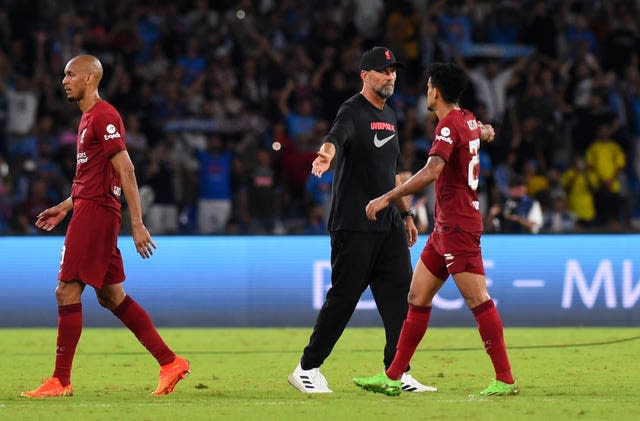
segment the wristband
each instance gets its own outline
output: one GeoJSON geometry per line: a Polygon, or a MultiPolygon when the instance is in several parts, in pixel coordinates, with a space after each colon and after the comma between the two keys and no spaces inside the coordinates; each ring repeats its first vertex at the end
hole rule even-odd
{"type": "Polygon", "coordinates": [[[401,218],[405,218],[408,216],[415,217],[415,212],[413,209],[409,209],[409,210],[400,213],[401,218]]]}

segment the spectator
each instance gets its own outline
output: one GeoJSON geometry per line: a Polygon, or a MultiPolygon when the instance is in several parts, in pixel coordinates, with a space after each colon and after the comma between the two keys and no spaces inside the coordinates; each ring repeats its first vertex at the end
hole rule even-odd
{"type": "Polygon", "coordinates": [[[539,232],[542,227],[544,221],[540,202],[527,196],[527,186],[525,178],[520,175],[515,175],[509,184],[509,194],[502,203],[492,205],[488,212],[485,224],[485,231],[490,232],[517,233],[524,233],[529,232],[535,234],[539,232]]]}
{"type": "Polygon", "coordinates": [[[507,104],[507,90],[510,84],[513,74],[523,68],[527,62],[527,56],[521,58],[513,65],[503,68],[497,59],[487,59],[481,66],[471,69],[467,68],[460,57],[457,58],[459,64],[464,66],[470,78],[474,88],[477,101],[483,101],[486,107],[485,116],[488,123],[501,124],[507,104]]]}
{"type": "Polygon", "coordinates": [[[589,52],[590,53],[594,53],[597,51],[598,45],[597,39],[594,33],[589,28],[588,17],[582,13],[578,13],[574,18],[573,23],[568,26],[565,37],[568,43],[569,51],[575,51],[580,44],[584,44],[589,52]]]}
{"type": "Polygon", "coordinates": [[[561,183],[567,193],[567,209],[575,215],[577,219],[576,223],[577,227],[583,230],[592,228],[596,217],[595,194],[599,187],[599,179],[597,175],[593,170],[589,169],[582,155],[575,155],[572,167],[566,170],[561,177],[561,183]]]}
{"type": "Polygon", "coordinates": [[[496,194],[506,197],[509,195],[509,187],[511,180],[515,177],[516,163],[518,158],[516,153],[514,151],[510,151],[505,157],[496,167],[494,171],[494,177],[496,190],[496,194]]]}
{"type": "Polygon", "coordinates": [[[204,72],[206,65],[205,57],[200,53],[200,42],[198,38],[192,35],[187,41],[185,54],[178,57],[177,60],[178,65],[182,67],[183,71],[183,78],[181,82],[183,86],[187,86],[193,82],[198,76],[204,72]]]}
{"type": "Polygon", "coordinates": [[[303,97],[298,99],[296,103],[296,111],[291,111],[288,104],[290,97],[296,86],[295,81],[289,80],[281,94],[279,104],[280,110],[287,122],[287,127],[289,135],[293,139],[294,144],[298,142],[299,138],[303,136],[307,137],[311,135],[318,119],[313,115],[313,105],[310,98],[303,97]]]}
{"type": "MultiPolygon", "coordinates": [[[[34,178],[22,172],[26,154],[41,168],[48,168],[51,160],[62,170],[64,185],[71,181],[75,167],[76,114],[65,98],[59,84],[45,69],[60,68],[73,56],[85,53],[97,54],[109,70],[105,76],[105,97],[139,121],[140,131],[128,120],[128,145],[137,168],[142,171],[159,139],[171,139],[176,172],[175,193],[182,233],[196,232],[197,170],[193,168],[191,148],[206,149],[206,138],[213,135],[240,140],[283,122],[295,147],[283,142],[281,152],[272,155],[273,167],[281,187],[284,224],[302,231],[307,215],[303,195],[306,178],[297,175],[308,171],[310,163],[305,150],[319,124],[329,124],[338,106],[359,86],[357,62],[363,51],[376,44],[392,44],[406,66],[390,102],[397,111],[403,160],[402,166],[419,167],[433,130],[422,124],[427,115],[422,69],[431,62],[465,58],[474,81],[461,98],[463,106],[475,110],[479,121],[496,123],[498,142],[482,152],[493,163],[496,188],[507,194],[509,174],[523,171],[522,163],[534,157],[548,174],[551,167],[568,168],[573,154],[584,154],[602,123],[614,121],[612,138],[619,144],[628,161],[629,181],[621,184],[622,225],[628,224],[631,202],[640,194],[639,97],[638,15],[640,8],[635,2],[503,2],[400,0],[396,1],[338,0],[320,4],[242,0],[238,2],[197,0],[181,5],[170,2],[48,2],[45,12],[35,14],[17,1],[0,8],[0,150],[12,169],[11,195],[16,196],[10,214],[16,216],[34,178]],[[537,53],[510,64],[516,41],[535,47],[537,53]],[[48,156],[39,157],[41,139],[56,137],[48,156]],[[512,148],[517,152],[518,162],[504,162],[512,148]],[[504,49],[482,49],[490,42],[503,43],[504,49]],[[236,13],[240,8],[246,13],[241,20],[236,13]]],[[[249,177],[256,155],[255,150],[239,151],[241,141],[230,148],[247,156],[249,177]]],[[[234,182],[229,189],[234,199],[244,183],[234,182]]],[[[594,220],[591,229],[611,229],[594,220]]],[[[572,195],[567,191],[567,207],[573,207],[572,195]]],[[[264,137],[268,149],[274,140],[264,137]]],[[[577,230],[587,221],[578,219],[577,230]]],[[[490,190],[488,203],[496,201],[490,190]]]]}
{"type": "Polygon", "coordinates": [[[9,111],[8,98],[8,88],[5,79],[7,76],[8,68],[7,63],[9,62],[7,57],[0,48],[0,154],[7,153],[6,143],[7,141],[7,127],[9,111]]]}
{"type": "Polygon", "coordinates": [[[152,189],[153,195],[153,199],[146,213],[147,226],[150,232],[155,235],[164,234],[172,234],[178,232],[178,201],[176,195],[174,186],[177,176],[176,165],[171,154],[171,149],[169,143],[165,141],[155,146],[151,153],[151,159],[145,171],[143,180],[145,185],[152,189]]]}
{"type": "Polygon", "coordinates": [[[13,88],[9,87],[5,92],[8,102],[8,131],[13,134],[20,135],[27,134],[33,127],[37,120],[38,103],[37,87],[33,82],[32,78],[23,73],[14,75],[15,81],[13,88]]]}
{"type": "Polygon", "coordinates": [[[328,221],[331,205],[331,189],[333,178],[333,171],[327,171],[319,177],[307,177],[305,189],[311,209],[310,213],[318,213],[316,207],[320,207],[321,213],[321,220],[325,222],[325,226],[328,221]]]}
{"type": "MultiPolygon", "coordinates": [[[[624,176],[624,171],[627,161],[625,151],[612,139],[613,131],[612,125],[605,123],[599,127],[596,140],[588,147],[585,158],[587,166],[594,171],[598,178],[598,189],[596,193],[596,207],[599,222],[608,228],[618,231],[622,228],[621,224],[623,215],[621,211],[624,205],[624,198],[622,194],[622,185],[621,180],[624,176]]],[[[624,221],[624,225],[628,227],[628,221],[624,221]]]]}
{"type": "Polygon", "coordinates": [[[544,220],[543,231],[546,232],[558,233],[565,232],[572,232],[575,228],[576,217],[574,214],[567,210],[565,196],[561,193],[560,195],[551,195],[551,207],[544,212],[544,220]]]}
{"type": "Polygon", "coordinates": [[[0,235],[4,235],[10,233],[10,225],[12,213],[12,188],[11,171],[10,166],[3,155],[0,154],[0,235]]]}
{"type": "Polygon", "coordinates": [[[57,203],[48,196],[48,185],[47,180],[41,177],[35,177],[31,183],[27,199],[18,204],[19,212],[15,221],[14,220],[16,233],[27,234],[36,234],[36,228],[33,221],[37,220],[38,215],[43,209],[47,209],[57,203]]]}
{"type": "Polygon", "coordinates": [[[223,141],[218,135],[211,135],[208,140],[206,150],[197,150],[196,154],[200,167],[200,173],[197,217],[199,233],[203,234],[222,233],[231,214],[232,201],[231,176],[233,153],[225,148],[223,141]]]}
{"type": "Polygon", "coordinates": [[[471,36],[473,29],[471,20],[467,15],[464,9],[464,1],[454,0],[446,3],[444,10],[439,15],[439,23],[442,30],[441,34],[445,42],[454,50],[460,51],[460,49],[470,45],[472,40],[471,36]]]}
{"type": "Polygon", "coordinates": [[[131,156],[134,165],[136,165],[144,160],[146,154],[149,149],[149,144],[147,136],[141,129],[140,117],[134,113],[128,113],[126,117],[127,137],[127,148],[131,156]]]}
{"type": "Polygon", "coordinates": [[[323,208],[320,204],[313,204],[310,209],[308,215],[303,231],[304,234],[310,235],[327,234],[327,225],[325,217],[325,212],[323,208]]]}
{"type": "Polygon", "coordinates": [[[252,233],[259,234],[268,234],[281,233],[282,226],[278,224],[278,218],[281,212],[280,205],[281,193],[275,171],[272,167],[272,160],[269,150],[262,149],[257,151],[257,163],[250,175],[247,186],[242,191],[242,206],[240,212],[244,221],[245,225],[249,226],[252,233]]]}

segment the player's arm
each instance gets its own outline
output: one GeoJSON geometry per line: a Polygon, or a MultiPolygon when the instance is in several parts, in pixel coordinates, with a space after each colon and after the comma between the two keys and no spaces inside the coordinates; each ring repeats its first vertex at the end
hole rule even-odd
{"type": "Polygon", "coordinates": [[[330,168],[331,162],[336,154],[336,148],[340,147],[344,148],[349,139],[353,138],[355,131],[355,126],[354,122],[356,113],[350,105],[343,104],[339,110],[328,134],[324,137],[323,142],[318,152],[318,155],[312,164],[312,174],[319,177],[330,168]]]}
{"type": "Polygon", "coordinates": [[[437,179],[447,162],[441,157],[437,155],[431,155],[424,167],[406,181],[388,192],[369,202],[366,207],[366,212],[367,216],[371,221],[376,220],[375,215],[381,210],[387,207],[390,202],[409,194],[414,193],[423,189],[437,179]]]}
{"type": "MultiPolygon", "coordinates": [[[[408,198],[403,196],[395,199],[395,204],[400,213],[407,213],[410,209],[410,204],[408,198]]],[[[396,181],[395,186],[397,187],[402,185],[405,181],[409,179],[407,177],[411,178],[409,173],[403,177],[399,174],[396,175],[395,180],[396,181]]]]}
{"type": "Polygon", "coordinates": [[[50,231],[62,221],[73,208],[73,202],[71,196],[54,206],[46,209],[39,214],[36,219],[35,226],[46,231],[50,231]]]}
{"type": "Polygon", "coordinates": [[[136,249],[142,258],[148,258],[153,254],[153,250],[156,246],[142,220],[142,216],[141,205],[134,166],[127,151],[122,150],[111,157],[111,162],[120,177],[123,192],[129,208],[131,222],[132,234],[136,249]]]}
{"type": "MultiPolygon", "coordinates": [[[[413,218],[413,214],[410,210],[410,205],[409,198],[405,196],[396,199],[395,204],[397,208],[403,216],[403,220],[405,223],[405,227],[407,234],[408,243],[409,247],[413,246],[417,240],[418,231],[415,225],[415,222],[413,218]]],[[[399,173],[396,177],[396,187],[402,185],[404,179],[399,173]]]]}

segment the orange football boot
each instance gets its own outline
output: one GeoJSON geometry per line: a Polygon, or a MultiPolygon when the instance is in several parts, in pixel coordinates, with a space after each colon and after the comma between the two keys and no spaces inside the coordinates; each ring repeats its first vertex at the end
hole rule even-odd
{"type": "Polygon", "coordinates": [[[42,384],[35,390],[25,392],[21,392],[20,396],[35,398],[50,397],[73,396],[73,388],[71,384],[63,387],[58,378],[52,377],[43,380],[42,384]]]}
{"type": "Polygon", "coordinates": [[[191,373],[190,369],[190,365],[188,361],[178,356],[177,355],[173,362],[161,366],[158,386],[152,394],[157,396],[162,395],[166,395],[172,393],[177,383],[184,378],[187,374],[191,373]]]}

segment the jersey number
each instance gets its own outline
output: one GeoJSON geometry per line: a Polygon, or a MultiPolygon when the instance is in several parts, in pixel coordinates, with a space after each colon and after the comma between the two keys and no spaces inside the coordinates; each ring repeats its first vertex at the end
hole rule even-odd
{"type": "Polygon", "coordinates": [[[476,139],[469,142],[469,152],[471,156],[471,159],[468,165],[468,184],[473,191],[477,190],[479,182],[480,162],[479,156],[480,140],[476,139]]]}
{"type": "Polygon", "coordinates": [[[63,264],[66,250],[66,245],[63,245],[61,253],[60,264],[60,269],[59,271],[63,270],[62,269],[63,264]]]}

